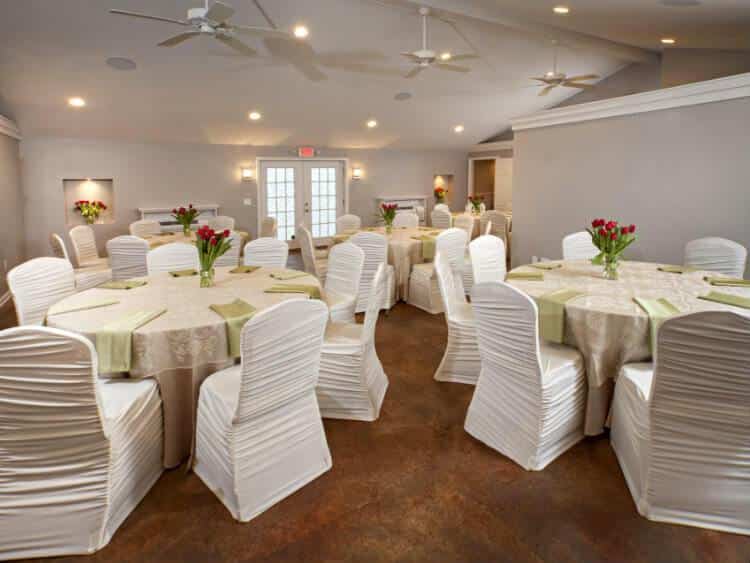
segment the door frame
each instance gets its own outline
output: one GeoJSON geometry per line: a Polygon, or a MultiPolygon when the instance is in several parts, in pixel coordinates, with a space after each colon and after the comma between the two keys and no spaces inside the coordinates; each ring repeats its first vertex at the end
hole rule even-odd
{"type": "Polygon", "coordinates": [[[468,158],[468,167],[467,180],[468,184],[467,189],[467,193],[470,197],[474,195],[474,165],[475,161],[482,160],[491,160],[495,161],[496,166],[498,161],[500,157],[492,155],[494,156],[477,156],[468,158]]]}

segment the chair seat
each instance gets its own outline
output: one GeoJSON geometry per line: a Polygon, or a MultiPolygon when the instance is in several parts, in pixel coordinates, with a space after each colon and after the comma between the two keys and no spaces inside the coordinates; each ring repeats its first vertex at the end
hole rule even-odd
{"type": "Polygon", "coordinates": [[[583,359],[580,353],[576,349],[542,340],[540,343],[540,359],[544,374],[542,384],[546,386],[569,381],[579,373],[583,368],[583,359]]]}
{"type": "Polygon", "coordinates": [[[330,316],[331,320],[335,322],[349,322],[353,321],[357,295],[349,295],[326,290],[324,300],[329,308],[330,316]]]}
{"type": "Polygon", "coordinates": [[[451,313],[451,322],[457,322],[463,324],[469,324],[473,325],[475,322],[473,310],[470,303],[457,303],[451,313]]]}
{"type": "Polygon", "coordinates": [[[127,415],[129,410],[135,406],[147,401],[157,388],[156,382],[152,379],[101,379],[97,379],[97,391],[101,400],[102,414],[107,422],[116,423],[127,415]]]}
{"type": "Polygon", "coordinates": [[[337,346],[359,346],[363,344],[363,333],[364,325],[360,324],[336,322],[329,322],[327,325],[324,340],[324,349],[328,349],[337,346]]]}
{"type": "Polygon", "coordinates": [[[230,424],[237,407],[241,382],[241,365],[238,364],[214,373],[205,380],[201,387],[201,394],[205,393],[207,402],[218,408],[211,410],[215,414],[222,414],[221,419],[226,425],[230,424]]]}

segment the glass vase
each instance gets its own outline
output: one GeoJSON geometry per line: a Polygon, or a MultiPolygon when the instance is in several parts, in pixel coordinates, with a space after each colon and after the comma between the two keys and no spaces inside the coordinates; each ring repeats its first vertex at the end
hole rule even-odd
{"type": "Polygon", "coordinates": [[[392,224],[388,223],[390,224],[386,224],[385,229],[386,234],[389,234],[389,236],[392,232],[393,228],[392,224]]]}
{"type": "Polygon", "coordinates": [[[619,262],[617,257],[613,256],[605,256],[604,269],[604,278],[608,280],[617,280],[619,276],[618,271],[619,262]]]}
{"type": "Polygon", "coordinates": [[[189,225],[184,225],[183,228],[183,234],[185,237],[189,237],[191,233],[191,230],[189,225]]]}
{"type": "Polygon", "coordinates": [[[213,267],[206,269],[201,269],[200,274],[200,288],[208,288],[214,286],[214,277],[215,271],[213,267]]]}

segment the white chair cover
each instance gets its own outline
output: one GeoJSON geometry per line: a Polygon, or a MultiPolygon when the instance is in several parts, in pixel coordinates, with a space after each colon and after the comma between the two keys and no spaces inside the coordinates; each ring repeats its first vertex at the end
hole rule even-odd
{"type": "Polygon", "coordinates": [[[505,247],[502,239],[492,235],[485,235],[473,240],[469,245],[474,283],[482,283],[490,281],[504,281],[506,274],[506,266],[505,247]]]}
{"type": "Polygon", "coordinates": [[[484,226],[481,230],[483,235],[488,235],[492,234],[493,225],[492,221],[487,221],[484,226]]]}
{"type": "Polygon", "coordinates": [[[327,270],[327,260],[317,256],[313,242],[313,237],[308,229],[301,225],[297,229],[296,234],[296,238],[300,246],[305,271],[317,277],[322,284],[324,282],[327,270]]]}
{"type": "Polygon", "coordinates": [[[275,238],[265,237],[251,241],[245,245],[243,263],[247,266],[258,266],[274,268],[286,268],[287,264],[289,248],[287,243],[275,238]]]}
{"type": "Polygon", "coordinates": [[[220,231],[228,230],[233,231],[235,228],[235,219],[228,216],[218,215],[218,216],[209,218],[207,221],[208,226],[212,229],[220,231]]]}
{"type": "Polygon", "coordinates": [[[0,332],[0,490],[0,559],[8,559],[89,554],[105,546],[123,521],[152,487],[162,472],[162,423],[161,400],[154,379],[106,380],[97,378],[97,357],[91,343],[82,336],[44,327],[19,327],[0,332]]]}
{"type": "Polygon", "coordinates": [[[73,245],[74,253],[78,267],[100,266],[107,263],[106,259],[100,258],[98,254],[94,232],[91,226],[85,225],[80,225],[72,228],[69,232],[69,236],[73,245]]]}
{"type": "Polygon", "coordinates": [[[583,428],[587,384],[582,356],[575,349],[539,341],[537,306],[530,297],[504,282],[495,281],[476,285],[471,293],[481,358],[481,372],[466,417],[465,430],[474,437],[513,460],[527,470],[541,470],[584,437],[583,428]]]}
{"type": "Polygon", "coordinates": [[[320,375],[316,389],[321,415],[325,418],[332,418],[367,421],[377,420],[389,382],[375,349],[374,335],[379,313],[378,303],[382,301],[385,284],[385,268],[382,263],[378,268],[372,282],[364,324],[330,322],[327,328],[321,356],[320,375]]]}
{"type": "Polygon", "coordinates": [[[464,230],[467,235],[467,241],[472,240],[474,225],[474,217],[468,214],[462,214],[455,217],[453,221],[453,227],[464,230]]]}
{"type": "Polygon", "coordinates": [[[360,217],[356,215],[350,214],[346,214],[341,216],[336,219],[336,227],[337,233],[342,233],[346,231],[351,231],[360,229],[362,223],[360,217]]]}
{"type": "MultiPolygon", "coordinates": [[[[112,279],[112,272],[105,262],[97,265],[82,268],[74,269],[75,285],[77,291],[82,291],[99,285],[112,279]]],[[[55,257],[64,259],[70,262],[70,260],[65,243],[61,237],[55,233],[52,233],[49,238],[53,254],[55,257]]]]}
{"type": "Polygon", "coordinates": [[[388,240],[384,235],[373,232],[359,232],[348,239],[352,243],[364,250],[365,259],[359,286],[357,302],[355,311],[359,313],[367,310],[370,291],[375,274],[379,265],[384,263],[385,288],[380,305],[381,309],[390,309],[395,301],[395,277],[393,265],[388,264],[388,240]]]}
{"type": "Polygon", "coordinates": [[[179,243],[169,243],[149,251],[146,257],[148,274],[152,275],[156,273],[191,269],[200,270],[200,265],[197,247],[191,244],[179,243]]]}
{"type": "Polygon", "coordinates": [[[456,228],[451,228],[440,233],[436,238],[436,254],[441,253],[448,261],[449,265],[454,277],[454,286],[456,293],[456,299],[460,302],[466,302],[466,292],[464,286],[464,273],[466,265],[465,255],[468,241],[465,230],[456,228]]]}
{"type": "Polygon", "coordinates": [[[335,322],[355,322],[355,310],[365,257],[364,251],[353,243],[346,242],[334,246],[330,251],[325,286],[325,301],[329,308],[331,320],[335,322]]]}
{"type": "Polygon", "coordinates": [[[261,222],[260,233],[259,238],[277,238],[277,221],[275,217],[268,216],[263,218],[261,222]]]}
{"type": "Polygon", "coordinates": [[[147,264],[147,255],[149,251],[149,245],[147,241],[137,236],[129,235],[124,235],[113,238],[107,242],[107,251],[109,256],[112,269],[112,278],[115,280],[124,280],[148,275],[147,264]]]}
{"type": "Polygon", "coordinates": [[[688,525],[750,535],[750,317],[729,311],[710,311],[678,316],[664,322],[658,332],[655,364],[630,364],[623,367],[616,384],[612,415],[611,441],[639,514],[651,520],[688,525]]]}
{"type": "Polygon", "coordinates": [[[225,254],[217,258],[215,262],[215,267],[235,267],[239,265],[242,240],[240,234],[233,230],[230,234],[230,248],[225,254]]]}
{"type": "Polygon", "coordinates": [[[686,245],[684,263],[693,268],[715,272],[734,277],[743,278],[746,266],[747,250],[740,244],[730,240],[717,237],[709,237],[691,241],[686,245]]]}
{"type": "Polygon", "coordinates": [[[599,251],[592,242],[590,233],[582,231],[566,235],[562,241],[562,252],[564,260],[588,260],[592,259],[598,255],[599,251]]]}
{"type": "Polygon", "coordinates": [[[161,234],[161,225],[158,221],[152,220],[139,220],[131,223],[129,226],[129,231],[132,236],[144,238],[143,237],[161,234]]]}
{"type": "Polygon", "coordinates": [[[75,293],[76,289],[74,271],[69,261],[60,258],[46,257],[31,259],[15,267],[7,274],[7,281],[14,303],[17,319],[19,325],[40,325],[44,324],[48,308],[55,303],[75,293]]]}
{"type": "Polygon", "coordinates": [[[395,217],[393,222],[393,226],[398,228],[401,227],[417,228],[419,225],[419,218],[415,212],[411,211],[398,212],[395,217]]]}
{"type": "Polygon", "coordinates": [[[449,210],[440,208],[437,207],[432,211],[431,216],[431,222],[433,227],[440,229],[446,229],[451,228],[452,224],[452,217],[449,210]]]}
{"type": "Polygon", "coordinates": [[[482,214],[480,220],[480,232],[484,234],[491,234],[502,239],[504,246],[507,247],[508,233],[508,221],[506,216],[502,212],[495,210],[490,210],[482,214]]]}
{"type": "Polygon", "coordinates": [[[290,300],[261,311],[245,324],[241,335],[242,364],[214,373],[201,385],[198,408],[194,471],[224,504],[235,519],[247,522],[331,468],[332,464],[315,392],[319,371],[321,349],[328,313],[326,306],[320,300],[290,300]]]}
{"type": "Polygon", "coordinates": [[[433,210],[441,210],[446,212],[450,214],[450,208],[447,204],[443,203],[439,203],[439,204],[434,205],[433,210]]]}
{"type": "Polygon", "coordinates": [[[72,263],[69,256],[65,243],[61,236],[55,233],[51,233],[49,239],[50,244],[52,251],[54,257],[61,258],[66,260],[72,263]]]}

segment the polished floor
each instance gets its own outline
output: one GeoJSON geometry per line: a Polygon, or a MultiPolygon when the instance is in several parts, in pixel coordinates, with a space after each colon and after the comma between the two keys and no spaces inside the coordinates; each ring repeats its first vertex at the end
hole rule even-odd
{"type": "Polygon", "coordinates": [[[652,523],[638,516],[606,436],[582,442],[542,472],[527,472],[465,434],[462,425],[473,387],[435,382],[432,378],[445,344],[446,332],[442,315],[432,316],[401,303],[378,322],[377,349],[391,382],[379,421],[372,423],[326,420],[325,427],[334,462],[332,470],[251,522],[239,525],[196,476],[179,469],[167,472],[117,532],[108,547],[91,556],[63,559],[86,562],[305,562],[310,561],[403,562],[650,562],[661,563],[750,562],[750,538],[680,526],[652,523]]]}

